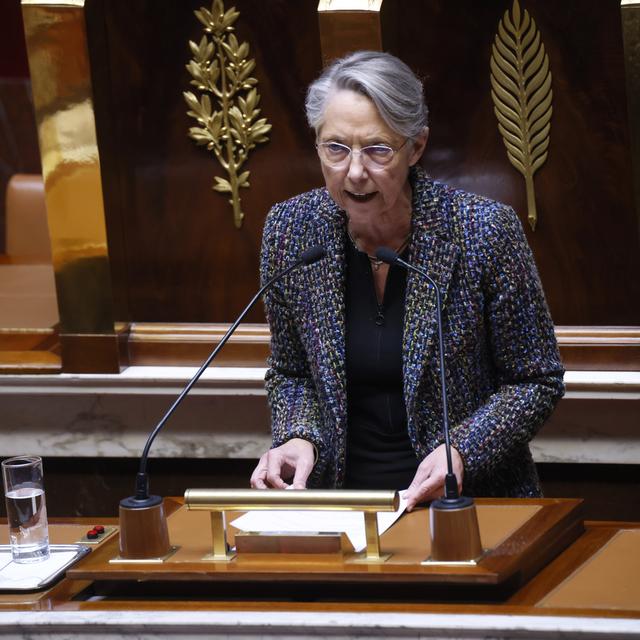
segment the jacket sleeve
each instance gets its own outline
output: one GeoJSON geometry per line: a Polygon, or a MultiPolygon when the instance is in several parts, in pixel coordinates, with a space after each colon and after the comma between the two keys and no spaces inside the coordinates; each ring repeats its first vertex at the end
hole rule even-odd
{"type": "MultiPolygon", "coordinates": [[[[265,311],[271,334],[271,354],[268,360],[268,368],[265,378],[267,396],[271,412],[272,448],[279,446],[294,438],[301,438],[313,443],[319,458],[310,477],[310,485],[316,485],[326,463],[328,448],[321,428],[322,424],[315,385],[310,370],[306,351],[299,333],[301,324],[300,311],[295,309],[295,273],[272,286],[264,295],[265,311]]],[[[263,283],[288,265],[298,253],[295,240],[287,230],[287,202],[273,208],[268,215],[263,236],[261,254],[261,279],[263,283]]]]}
{"type": "Polygon", "coordinates": [[[564,371],[560,358],[552,321],[546,303],[533,257],[516,213],[508,207],[497,206],[486,221],[486,231],[480,249],[483,261],[483,288],[488,345],[497,381],[496,389],[474,413],[452,430],[451,441],[463,458],[466,472],[475,480],[480,480],[508,462],[510,453],[525,446],[533,437],[551,413],[564,392],[563,377],[564,371]]]}

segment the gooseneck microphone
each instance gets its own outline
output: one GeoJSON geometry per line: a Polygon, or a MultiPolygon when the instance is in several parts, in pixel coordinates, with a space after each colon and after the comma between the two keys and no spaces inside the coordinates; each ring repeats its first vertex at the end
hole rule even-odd
{"type": "Polygon", "coordinates": [[[249,311],[266,290],[282,278],[302,265],[307,266],[313,264],[326,256],[326,249],[322,246],[316,245],[301,253],[297,259],[285,269],[275,275],[261,287],[225,334],[218,344],[180,394],[149,436],[141,456],[139,468],[136,478],[134,495],[124,499],[119,503],[123,507],[129,509],[142,509],[155,506],[162,502],[162,497],[149,494],[149,480],[146,470],[148,457],[151,446],[157,435],[188,393],[223,347],[249,311]]]}
{"type": "Polygon", "coordinates": [[[444,349],[444,343],[442,325],[442,308],[440,288],[429,274],[424,270],[403,260],[397,253],[386,247],[381,247],[376,250],[376,257],[388,264],[395,264],[419,274],[426,279],[433,288],[436,295],[436,313],[438,337],[439,363],[441,386],[441,393],[443,417],[443,428],[447,461],[447,473],[445,479],[445,500],[458,500],[460,497],[457,480],[453,470],[449,428],[447,390],[445,372],[444,349]]]}
{"type": "Polygon", "coordinates": [[[435,500],[431,503],[429,510],[431,545],[431,555],[423,564],[437,563],[442,564],[466,562],[474,563],[483,554],[476,509],[472,498],[460,495],[457,480],[453,470],[449,429],[447,392],[444,357],[444,344],[442,322],[442,304],[440,288],[430,275],[423,269],[404,261],[392,250],[386,247],[381,247],[376,250],[376,257],[386,263],[398,265],[425,278],[434,289],[436,296],[436,312],[443,421],[443,427],[447,465],[447,472],[445,478],[445,494],[443,498],[435,500]]]}

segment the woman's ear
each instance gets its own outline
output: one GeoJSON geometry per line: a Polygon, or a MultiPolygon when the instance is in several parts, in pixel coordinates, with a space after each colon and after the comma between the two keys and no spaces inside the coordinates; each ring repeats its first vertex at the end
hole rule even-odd
{"type": "Polygon", "coordinates": [[[415,165],[419,160],[423,154],[426,147],[427,142],[429,134],[429,128],[425,127],[422,133],[418,134],[413,142],[411,151],[410,160],[410,166],[415,165]]]}

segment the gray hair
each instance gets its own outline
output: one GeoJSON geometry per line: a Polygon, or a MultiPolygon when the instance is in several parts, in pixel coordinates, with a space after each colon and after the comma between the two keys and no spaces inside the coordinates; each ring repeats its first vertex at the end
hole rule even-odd
{"type": "Polygon", "coordinates": [[[324,113],[328,99],[334,91],[347,89],[368,97],[375,105],[382,118],[392,130],[407,138],[414,138],[428,126],[428,109],[424,99],[422,82],[405,63],[391,54],[372,51],[358,51],[333,62],[308,88],[305,104],[307,119],[310,126],[317,132],[324,122],[324,113]]]}

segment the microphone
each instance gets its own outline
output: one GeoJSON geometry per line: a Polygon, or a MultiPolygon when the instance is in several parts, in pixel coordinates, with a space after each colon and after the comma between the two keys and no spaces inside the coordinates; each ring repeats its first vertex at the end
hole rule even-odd
{"type": "Polygon", "coordinates": [[[139,471],[136,478],[134,497],[125,498],[122,502],[126,507],[149,507],[162,501],[161,496],[150,496],[146,469],[149,451],[152,444],[161,429],[213,360],[224,346],[249,311],[266,290],[283,277],[302,265],[308,266],[322,259],[326,254],[325,248],[317,244],[299,255],[297,260],[272,278],[262,286],[225,334],[221,340],[180,394],[149,436],[143,451],[140,462],[139,471]]]}
{"type": "MultiPolygon", "coordinates": [[[[315,245],[301,253],[299,259],[306,267],[318,261],[326,256],[326,250],[323,246],[319,245],[315,245]]],[[[283,274],[276,276],[276,280],[285,275],[284,272],[283,274]]],[[[298,266],[297,264],[294,266],[298,266]]]]}
{"type": "Polygon", "coordinates": [[[376,257],[388,264],[395,264],[417,273],[426,279],[433,288],[436,295],[436,313],[438,336],[439,364],[441,387],[441,396],[443,416],[443,430],[445,438],[445,447],[447,459],[447,473],[445,479],[445,500],[456,500],[460,498],[457,479],[453,471],[449,428],[447,390],[445,374],[444,349],[444,343],[442,329],[442,310],[440,289],[436,283],[426,271],[407,262],[400,258],[397,253],[387,247],[381,247],[376,250],[376,257]]]}
{"type": "Polygon", "coordinates": [[[442,409],[447,471],[445,478],[445,493],[443,498],[433,501],[430,507],[432,547],[432,561],[454,562],[475,560],[482,552],[476,511],[473,499],[460,495],[456,476],[453,470],[448,413],[448,406],[444,354],[444,343],[442,323],[442,302],[440,288],[431,276],[423,269],[407,262],[398,256],[396,252],[387,247],[379,247],[376,251],[376,257],[387,264],[400,266],[425,278],[434,290],[436,297],[436,312],[442,409]]]}
{"type": "MultiPolygon", "coordinates": [[[[295,261],[286,268],[275,275],[262,286],[227,331],[218,344],[185,387],[154,429],[148,438],[142,453],[138,472],[136,476],[134,495],[120,501],[121,537],[121,556],[126,558],[131,557],[123,544],[124,520],[128,517],[133,519],[131,511],[142,511],[162,508],[162,497],[149,494],[149,479],[146,471],[149,452],[154,440],[165,424],[213,360],[224,346],[244,318],[264,292],[285,276],[301,266],[308,266],[320,260],[326,256],[326,249],[320,245],[316,245],[302,252],[295,261]]],[[[133,543],[128,547],[136,547],[134,554],[147,553],[139,549],[140,545],[133,543]]],[[[167,542],[160,544],[168,551],[168,537],[167,542]]],[[[154,556],[137,555],[133,557],[154,557],[161,554],[155,554],[154,556]]],[[[139,518],[136,524],[140,524],[139,518]]],[[[166,530],[166,520],[164,525],[166,530]]]]}

